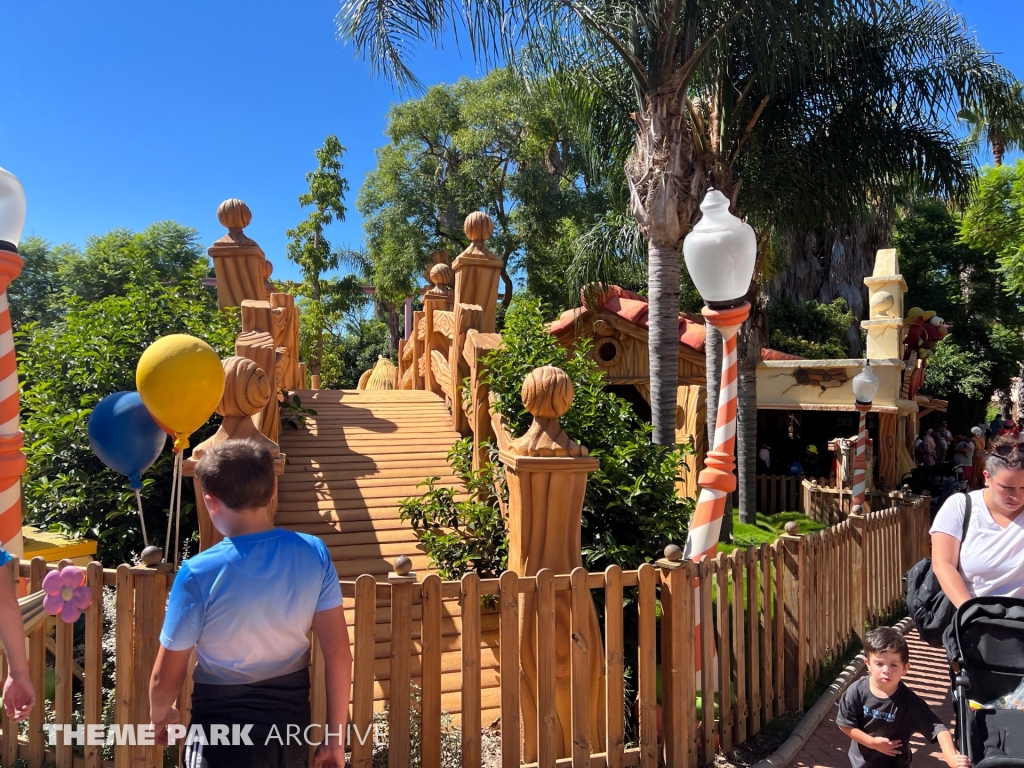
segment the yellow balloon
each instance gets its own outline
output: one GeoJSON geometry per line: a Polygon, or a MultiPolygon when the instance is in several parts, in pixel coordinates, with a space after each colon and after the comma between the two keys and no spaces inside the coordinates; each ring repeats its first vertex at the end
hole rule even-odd
{"type": "Polygon", "coordinates": [[[224,386],[224,371],[217,353],[203,340],[184,334],[175,334],[160,338],[145,350],[139,361],[136,372],[137,390],[145,406],[155,420],[168,431],[173,433],[177,450],[188,447],[187,437],[206,422],[214,412],[222,397],[224,386]]]}

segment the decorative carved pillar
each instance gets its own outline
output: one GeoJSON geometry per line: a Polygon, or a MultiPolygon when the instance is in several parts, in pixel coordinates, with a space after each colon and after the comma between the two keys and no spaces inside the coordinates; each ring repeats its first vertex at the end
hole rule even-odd
{"type": "Polygon", "coordinates": [[[21,272],[23,261],[12,243],[0,240],[0,542],[14,558],[23,555],[22,537],[21,486],[21,477],[26,467],[26,456],[22,450],[24,442],[19,423],[20,399],[12,328],[7,299],[7,290],[10,284],[21,272]]]}
{"type": "MultiPolygon", "coordinates": [[[[194,477],[195,465],[205,452],[214,446],[226,441],[236,439],[248,439],[265,445],[275,458],[275,473],[281,476],[285,467],[285,455],[281,453],[278,444],[263,435],[253,418],[261,413],[272,396],[271,377],[251,359],[234,355],[224,360],[225,382],[224,394],[216,412],[224,418],[221,425],[213,436],[195,447],[190,458],[183,462],[183,475],[193,477],[200,532],[200,551],[205,550],[222,540],[223,536],[213,527],[204,500],[199,480],[194,477]]],[[[269,519],[272,524],[278,501],[275,496],[268,510],[269,519]]]]}
{"type": "Polygon", "coordinates": [[[267,279],[272,272],[272,266],[257,243],[244,234],[243,228],[251,222],[251,212],[243,200],[229,199],[220,204],[217,213],[220,223],[228,229],[228,233],[209,248],[208,252],[213,259],[217,282],[218,303],[221,309],[238,306],[245,300],[265,301],[267,297],[267,279]]]}
{"type": "MultiPolygon", "coordinates": [[[[504,464],[509,491],[509,569],[522,576],[534,576],[542,569],[550,569],[555,574],[567,574],[581,565],[581,515],[588,473],[599,468],[599,460],[587,456],[587,449],[573,442],[560,427],[559,418],[567,412],[573,400],[573,385],[565,371],[547,365],[528,374],[522,386],[523,403],[534,419],[527,433],[499,455],[504,464]]],[[[571,592],[562,590],[555,595],[556,631],[555,666],[556,716],[553,725],[559,758],[572,756],[572,711],[570,665],[571,643],[576,642],[589,653],[590,683],[590,731],[592,744],[603,744],[605,729],[602,692],[604,681],[602,641],[596,613],[591,602],[589,616],[578,619],[585,636],[570,640],[571,592]]],[[[537,701],[536,594],[520,595],[520,667],[522,722],[524,742],[523,761],[537,761],[537,701]]]]}
{"type": "Polygon", "coordinates": [[[430,271],[429,276],[433,286],[423,297],[425,327],[423,345],[423,371],[424,389],[443,395],[440,385],[435,379],[431,367],[431,354],[435,347],[433,337],[434,327],[433,316],[434,310],[449,311],[452,306],[452,292],[449,286],[453,278],[454,273],[451,267],[442,262],[434,265],[430,271]]]}
{"type": "Polygon", "coordinates": [[[272,311],[273,334],[280,355],[278,383],[278,387],[290,390],[301,389],[298,358],[299,352],[299,314],[291,294],[272,292],[268,295],[272,311]]]}
{"type": "Polygon", "coordinates": [[[498,288],[503,262],[487,248],[485,241],[493,235],[494,225],[490,216],[477,210],[465,218],[464,231],[472,243],[456,259],[453,265],[455,276],[455,305],[466,304],[478,305],[484,310],[476,330],[484,333],[495,332],[495,324],[498,288]]]}
{"type": "Polygon", "coordinates": [[[257,416],[257,425],[263,435],[274,442],[278,442],[280,431],[279,404],[276,395],[278,389],[276,380],[277,352],[273,337],[269,332],[247,331],[238,336],[235,347],[236,355],[252,360],[264,371],[269,381],[271,395],[263,409],[257,416]]]}

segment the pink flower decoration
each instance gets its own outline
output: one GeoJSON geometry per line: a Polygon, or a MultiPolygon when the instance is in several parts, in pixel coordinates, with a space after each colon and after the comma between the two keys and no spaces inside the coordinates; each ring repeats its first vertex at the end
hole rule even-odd
{"type": "Polygon", "coordinates": [[[74,623],[85,609],[89,607],[92,601],[92,592],[85,584],[85,573],[82,569],[74,566],[67,566],[62,569],[49,572],[43,579],[42,588],[45,593],[43,600],[44,610],[50,615],[59,615],[65,623],[74,623]]]}

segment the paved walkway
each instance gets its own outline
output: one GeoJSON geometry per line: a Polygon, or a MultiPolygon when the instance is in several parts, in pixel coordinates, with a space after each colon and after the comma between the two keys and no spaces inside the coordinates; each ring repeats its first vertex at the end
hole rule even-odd
{"type": "MultiPolygon", "coordinates": [[[[911,657],[911,668],[904,680],[917,693],[952,727],[954,715],[950,700],[948,668],[944,651],[927,645],[921,641],[915,629],[907,636],[911,657]]],[[[792,763],[795,768],[846,768],[850,765],[847,753],[849,741],[834,723],[838,709],[834,708],[822,722],[792,763]]],[[[938,744],[929,744],[919,735],[911,742],[915,754],[914,763],[920,768],[942,768],[946,765],[942,760],[938,744]]]]}

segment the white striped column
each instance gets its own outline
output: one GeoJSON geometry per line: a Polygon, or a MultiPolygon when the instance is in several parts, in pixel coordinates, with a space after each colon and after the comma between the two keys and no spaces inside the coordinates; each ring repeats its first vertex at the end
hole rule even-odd
{"type": "Polygon", "coordinates": [[[22,450],[23,438],[19,425],[19,393],[13,335],[7,297],[7,287],[20,274],[23,262],[18,254],[9,250],[0,250],[0,331],[0,541],[9,553],[20,558],[23,554],[21,500],[21,477],[26,467],[26,457],[22,450]]]}
{"type": "Polygon", "coordinates": [[[859,424],[855,448],[852,487],[851,507],[859,505],[864,506],[866,494],[866,448],[868,437],[866,423],[866,409],[859,408],[859,424]]]}
{"type": "MultiPolygon", "coordinates": [[[[698,562],[705,557],[715,557],[728,494],[736,489],[735,462],[735,449],[738,367],[736,334],[750,313],[750,304],[745,302],[738,307],[726,309],[703,308],[703,313],[708,323],[716,327],[722,336],[723,346],[722,375],[719,396],[717,417],[712,450],[706,455],[705,466],[697,479],[701,489],[695,510],[690,522],[683,557],[698,562]]],[[[700,612],[695,610],[697,667],[700,671],[701,648],[700,612]]],[[[695,595],[695,605],[700,605],[699,589],[695,595]]]]}

